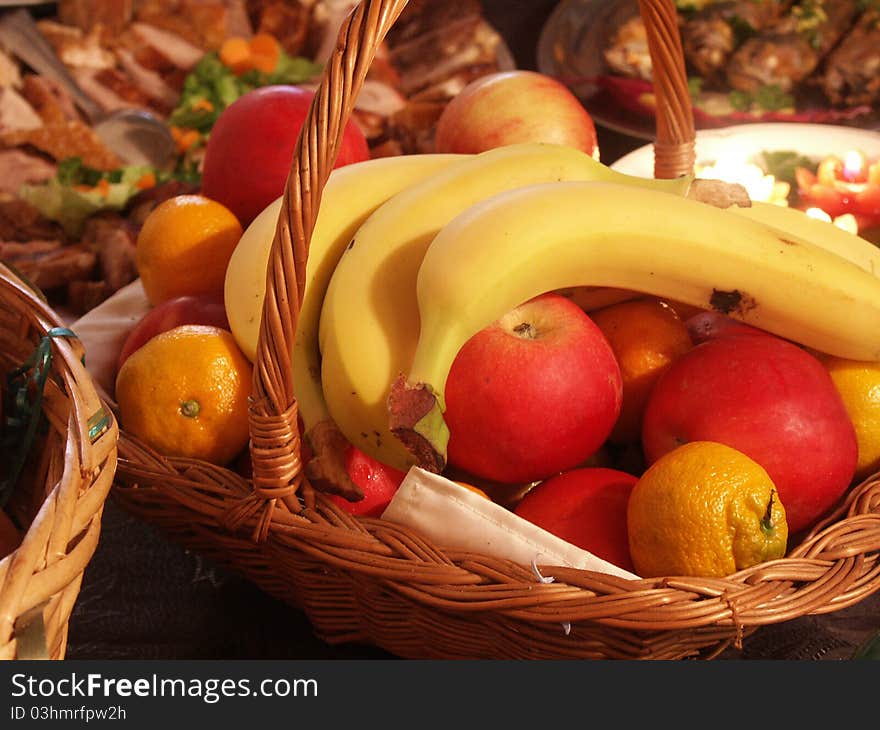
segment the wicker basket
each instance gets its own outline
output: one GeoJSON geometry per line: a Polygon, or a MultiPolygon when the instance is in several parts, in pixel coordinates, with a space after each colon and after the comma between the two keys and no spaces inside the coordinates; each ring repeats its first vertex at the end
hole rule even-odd
{"type": "MultiPolygon", "coordinates": [[[[251,420],[253,478],[247,481],[232,471],[196,461],[161,457],[122,431],[116,495],[129,510],[168,532],[176,541],[243,574],[271,594],[305,611],[318,635],[329,643],[368,642],[404,658],[712,658],[761,626],[808,614],[835,611],[861,600],[880,587],[880,482],[871,479],[852,491],[845,502],[786,557],[721,579],[671,577],[631,581],[585,570],[547,568],[555,582],[542,583],[528,565],[440,548],[409,529],[377,519],[351,517],[310,486],[302,474],[296,425],[297,407],[288,361],[302,289],[309,239],[342,129],[377,46],[406,3],[402,0],[364,0],[343,25],[297,150],[269,263],[267,291],[255,371],[251,420]]],[[[649,33],[658,108],[654,175],[668,178],[692,171],[695,135],[673,0],[645,0],[639,4],[649,33]]]]}
{"type": "Polygon", "coordinates": [[[6,266],[0,264],[0,369],[3,373],[4,418],[25,424],[34,423],[33,439],[21,438],[29,429],[19,427],[14,440],[25,460],[18,466],[3,463],[3,477],[12,487],[6,510],[25,532],[20,546],[0,562],[0,659],[65,658],[68,624],[86,567],[97,546],[104,503],[112,485],[116,467],[118,428],[110,410],[104,406],[83,363],[83,348],[48,305],[6,266]],[[27,406],[20,411],[7,411],[18,373],[37,387],[28,391],[27,406]]]}

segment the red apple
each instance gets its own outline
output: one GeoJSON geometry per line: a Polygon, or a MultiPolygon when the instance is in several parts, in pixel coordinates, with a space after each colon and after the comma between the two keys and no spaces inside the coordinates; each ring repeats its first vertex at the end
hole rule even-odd
{"type": "Polygon", "coordinates": [[[352,514],[370,517],[379,517],[391,500],[405,477],[405,473],[380,462],[354,446],[349,446],[344,455],[346,471],[351,479],[362,491],[364,495],[363,499],[356,501],[349,501],[338,495],[330,495],[330,499],[339,506],[352,514]]]}
{"type": "Polygon", "coordinates": [[[570,470],[543,482],[526,494],[514,510],[517,515],[576,546],[626,570],[634,572],[628,546],[627,507],[630,493],[638,480],[634,475],[615,469],[591,467],[570,470]]]}
{"type": "Polygon", "coordinates": [[[685,320],[685,325],[694,344],[699,344],[707,340],[721,336],[736,335],[767,335],[766,331],[751,326],[718,312],[707,310],[693,315],[685,320]]]}
{"type": "Polygon", "coordinates": [[[622,380],[619,367],[608,341],[586,313],[570,300],[555,293],[547,293],[519,306],[471,338],[461,349],[451,367],[445,390],[446,406],[445,420],[449,428],[448,461],[452,466],[491,481],[511,484],[542,479],[581,464],[602,446],[619,415],[622,399],[622,380]]]}
{"type": "Polygon", "coordinates": [[[578,99],[566,86],[552,77],[529,70],[515,70],[489,74],[473,81],[449,102],[438,119],[435,137],[436,152],[463,153],[477,153],[493,148],[516,143],[539,142],[558,144],[576,148],[590,155],[598,156],[596,129],[592,118],[578,99]]]}
{"type": "Polygon", "coordinates": [[[124,341],[117,360],[117,371],[128,357],[155,335],[181,325],[193,324],[214,326],[229,330],[223,296],[215,294],[199,294],[182,296],[163,301],[151,309],[137,322],[124,341]]]}
{"type": "MultiPolygon", "coordinates": [[[[267,206],[282,195],[291,166],[295,144],[313,98],[314,91],[292,85],[274,85],[255,89],[243,95],[223,110],[212,129],[205,151],[203,166],[202,194],[227,206],[245,227],[267,206]]],[[[334,167],[366,160],[370,155],[365,136],[355,122],[350,120],[346,125],[334,167]]]]}
{"type": "Polygon", "coordinates": [[[654,387],[644,415],[642,438],[646,460],[650,464],[669,451],[687,442],[702,440],[719,442],[741,451],[764,467],[773,481],[786,511],[790,533],[795,533],[811,525],[836,502],[852,482],[857,462],[857,443],[853,426],[827,371],[817,358],[794,344],[770,334],[759,336],[721,336],[698,345],[670,366],[654,387]]]}

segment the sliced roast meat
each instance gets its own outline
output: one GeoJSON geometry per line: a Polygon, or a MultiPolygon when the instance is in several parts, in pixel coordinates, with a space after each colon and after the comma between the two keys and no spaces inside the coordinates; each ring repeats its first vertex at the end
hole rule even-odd
{"type": "Polygon", "coordinates": [[[44,125],[34,129],[9,131],[0,133],[0,144],[10,147],[29,145],[52,157],[56,162],[70,157],[80,157],[85,165],[101,170],[111,170],[120,167],[122,163],[118,156],[106,147],[88,125],[76,119],[64,122],[44,125]]]}
{"type": "Polygon", "coordinates": [[[149,99],[151,107],[156,107],[165,114],[170,113],[176,105],[180,97],[179,93],[165,82],[160,74],[141,65],[130,50],[119,48],[117,54],[122,68],[140,92],[149,99]]]}
{"type": "Polygon", "coordinates": [[[778,21],[792,4],[791,0],[766,0],[759,2],[752,0],[729,0],[720,2],[710,2],[683,23],[681,29],[682,44],[686,59],[702,77],[711,82],[719,80],[732,53],[747,37],[778,21]]]}
{"type": "Polygon", "coordinates": [[[317,0],[312,11],[309,46],[309,51],[314,61],[318,63],[326,63],[335,47],[340,27],[347,16],[358,4],[357,0],[317,0]]]}
{"type": "Polygon", "coordinates": [[[66,90],[58,83],[47,77],[35,74],[26,74],[22,81],[22,93],[38,114],[44,123],[56,123],[81,118],[72,99],[66,90]]]}
{"type": "Polygon", "coordinates": [[[833,104],[854,106],[861,105],[875,105],[880,103],[880,10],[867,10],[853,29],[827,59],[821,81],[822,90],[833,104]]]}
{"type": "Polygon", "coordinates": [[[131,30],[147,45],[160,55],[179,68],[189,70],[195,66],[205,53],[204,49],[181,36],[173,32],[145,22],[136,22],[131,25],[131,30]]]}
{"type": "Polygon", "coordinates": [[[57,170],[56,165],[42,156],[30,153],[22,149],[14,148],[0,150],[0,192],[16,194],[23,184],[36,184],[44,182],[54,177],[57,170]]]}
{"type": "Polygon", "coordinates": [[[496,67],[500,36],[480,18],[465,17],[446,26],[428,31],[417,38],[390,47],[391,61],[398,70],[401,78],[401,90],[407,97],[471,69],[479,69],[472,77],[484,74],[487,68],[496,67]]]}
{"type": "Polygon", "coordinates": [[[44,256],[61,248],[62,241],[55,239],[44,240],[38,239],[27,241],[8,241],[0,240],[0,260],[12,262],[19,262],[25,260],[32,260],[44,256]]]}
{"type": "Polygon", "coordinates": [[[815,71],[825,56],[848,31],[860,12],[860,0],[802,0],[781,20],[764,31],[746,40],[731,56],[726,77],[729,84],[734,89],[753,93],[763,86],[776,86],[784,92],[790,92],[815,71]]]}
{"type": "MultiPolygon", "coordinates": [[[[7,242],[13,241],[24,242],[35,240],[50,240],[65,241],[66,237],[60,225],[44,217],[36,207],[25,201],[12,195],[0,195],[0,240],[7,242]]],[[[0,173],[6,173],[8,169],[0,166],[0,173]]]]}
{"type": "Polygon", "coordinates": [[[30,130],[42,126],[43,120],[27,100],[17,91],[11,87],[0,87],[0,132],[20,130],[30,130]]]}
{"type": "Polygon", "coordinates": [[[78,28],[64,25],[52,20],[38,20],[37,25],[41,33],[53,47],[59,58],[70,68],[105,69],[113,68],[116,64],[115,54],[102,41],[100,25],[87,33],[78,28]]]}
{"type": "Polygon", "coordinates": [[[310,19],[315,0],[252,0],[246,4],[250,22],[255,32],[267,33],[276,38],[288,54],[295,56],[310,54],[307,48],[310,38],[310,19]]]}
{"type": "Polygon", "coordinates": [[[90,218],[85,224],[81,241],[90,245],[97,255],[101,279],[106,281],[111,291],[115,291],[134,280],[138,276],[135,260],[136,238],[133,226],[124,218],[115,214],[104,214],[90,218]]]}
{"type": "Polygon", "coordinates": [[[71,281],[91,278],[97,262],[97,255],[88,244],[79,243],[49,250],[31,257],[15,259],[12,263],[32,284],[45,291],[65,286],[71,281]]]}
{"type": "Polygon", "coordinates": [[[22,83],[21,71],[18,62],[0,47],[0,87],[8,87],[19,88],[22,83]]]}
{"type": "Polygon", "coordinates": [[[132,20],[134,7],[137,3],[133,0],[59,0],[57,10],[58,18],[63,24],[80,28],[84,31],[90,31],[98,24],[112,33],[118,33],[132,20]]]}

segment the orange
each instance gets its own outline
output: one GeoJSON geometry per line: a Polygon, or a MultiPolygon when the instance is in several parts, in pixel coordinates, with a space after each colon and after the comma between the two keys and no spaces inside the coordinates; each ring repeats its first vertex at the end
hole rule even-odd
{"type": "Polygon", "coordinates": [[[818,354],[819,358],[826,367],[839,394],[856,432],[858,448],[858,457],[855,478],[860,481],[880,470],[880,362],[864,362],[818,354]]]}
{"type": "Polygon", "coordinates": [[[481,489],[471,484],[461,481],[455,480],[455,483],[465,488],[486,499],[491,501],[491,499],[487,493],[481,489]]]}
{"type": "Polygon", "coordinates": [[[682,321],[685,321],[691,317],[704,312],[707,311],[704,307],[700,307],[676,300],[665,299],[664,302],[669,305],[682,321]]]}
{"type": "Polygon", "coordinates": [[[593,312],[590,316],[608,340],[620,367],[623,393],[621,412],[609,438],[614,443],[635,443],[641,436],[642,417],[653,386],[670,364],[692,348],[692,341],[685,325],[672,308],[658,299],[651,297],[618,303],[593,312]]]}
{"type": "Polygon", "coordinates": [[[783,504],[779,500],[776,487],[763,467],[738,450],[716,442],[694,441],[674,449],[653,463],[637,482],[630,496],[627,508],[627,528],[631,556],[637,573],[644,577],[687,575],[691,576],[722,577],[763,562],[784,556],[788,537],[788,528],[783,504]]]}
{"type": "Polygon", "coordinates": [[[208,293],[222,293],[228,262],[242,234],[242,227],[235,215],[222,204],[201,195],[179,195],[163,201],[148,214],[138,235],[136,251],[136,265],[148,300],[153,305],[178,296],[208,293]]]}
{"type": "Polygon", "coordinates": [[[165,455],[195,458],[222,465],[227,464],[245,447],[249,439],[248,416],[248,401],[251,388],[252,367],[228,331],[211,326],[183,325],[156,335],[130,356],[120,368],[116,382],[116,392],[121,424],[130,433],[165,455]]]}

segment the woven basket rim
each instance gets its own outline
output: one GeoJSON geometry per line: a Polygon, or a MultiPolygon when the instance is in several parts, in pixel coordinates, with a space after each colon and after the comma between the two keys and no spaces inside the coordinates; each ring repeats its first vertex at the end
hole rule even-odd
{"type": "MultiPolygon", "coordinates": [[[[52,438],[47,439],[43,457],[47,463],[45,481],[19,482],[44,492],[36,515],[25,530],[21,544],[0,563],[0,658],[65,658],[68,620],[79,592],[82,576],[97,547],[104,503],[110,492],[116,468],[118,429],[112,410],[102,402],[83,361],[83,348],[75,337],[51,337],[51,364],[42,407],[52,438]],[[27,634],[24,649],[19,650],[19,639],[27,634]]],[[[0,262],[0,304],[22,323],[15,342],[23,352],[52,330],[67,328],[63,320],[16,272],[0,262]]],[[[13,340],[12,333],[3,340],[4,346],[13,340]]],[[[14,360],[14,353],[3,352],[4,357],[14,360]]]]}

